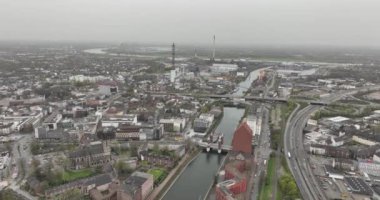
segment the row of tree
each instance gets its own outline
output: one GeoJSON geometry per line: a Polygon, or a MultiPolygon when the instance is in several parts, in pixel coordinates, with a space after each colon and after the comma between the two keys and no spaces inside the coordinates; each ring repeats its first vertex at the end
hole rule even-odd
{"type": "Polygon", "coordinates": [[[288,200],[296,199],[300,197],[299,193],[298,188],[295,181],[290,174],[286,174],[280,177],[279,184],[280,190],[281,190],[283,195],[283,199],[288,200]]]}

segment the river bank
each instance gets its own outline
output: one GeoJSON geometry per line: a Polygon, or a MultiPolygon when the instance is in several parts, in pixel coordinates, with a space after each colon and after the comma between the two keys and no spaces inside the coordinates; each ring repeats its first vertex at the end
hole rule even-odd
{"type": "MultiPolygon", "coordinates": [[[[193,162],[201,152],[202,151],[201,149],[197,149],[196,151],[190,154],[191,155],[187,154],[186,155],[180,162],[176,168],[171,171],[171,172],[166,178],[163,183],[152,192],[153,194],[157,189],[157,194],[150,195],[148,199],[162,199],[168,191],[173,185],[191,162],[193,162]]],[[[224,114],[223,109],[221,114],[215,121],[209,129],[204,137],[205,138],[216,129],[219,125],[222,119],[224,114]]]]}
{"type": "Polygon", "coordinates": [[[147,200],[152,200],[161,199],[166,193],[170,187],[171,187],[186,168],[197,156],[201,152],[198,150],[195,151],[190,154],[186,154],[182,160],[178,163],[177,167],[176,167],[172,170],[171,171],[162,183],[156,188],[153,191],[148,197],[147,200]]]}

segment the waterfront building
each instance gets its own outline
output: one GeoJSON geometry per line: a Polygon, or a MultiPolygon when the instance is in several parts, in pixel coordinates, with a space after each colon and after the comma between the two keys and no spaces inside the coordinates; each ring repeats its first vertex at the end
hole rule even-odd
{"type": "Polygon", "coordinates": [[[247,123],[248,122],[244,122],[240,124],[240,125],[236,130],[233,137],[232,142],[232,151],[237,152],[252,154],[252,140],[253,134],[251,129],[247,123]]]}

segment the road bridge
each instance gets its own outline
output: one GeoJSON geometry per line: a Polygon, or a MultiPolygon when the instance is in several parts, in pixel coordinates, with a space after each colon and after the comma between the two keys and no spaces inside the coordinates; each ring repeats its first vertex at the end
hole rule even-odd
{"type": "MultiPolygon", "coordinates": [[[[244,101],[250,101],[269,102],[273,102],[286,103],[291,100],[287,98],[269,97],[248,96],[239,95],[227,94],[220,95],[216,94],[200,94],[176,93],[156,92],[147,92],[153,95],[171,95],[176,96],[193,97],[202,98],[223,99],[229,100],[244,101]]],[[[314,105],[324,105],[322,106],[328,105],[328,103],[324,101],[312,100],[298,99],[294,99],[294,101],[305,102],[314,105]]]]}
{"type": "Polygon", "coordinates": [[[210,152],[212,150],[216,150],[219,152],[217,153],[228,152],[232,150],[232,146],[228,145],[226,145],[224,144],[219,146],[219,144],[217,143],[198,142],[198,146],[203,148],[206,149],[207,152],[210,152]]]}

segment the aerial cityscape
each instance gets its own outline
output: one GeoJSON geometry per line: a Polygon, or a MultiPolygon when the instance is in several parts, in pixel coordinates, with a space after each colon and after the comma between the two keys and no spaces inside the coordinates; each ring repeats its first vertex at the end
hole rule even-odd
{"type": "Polygon", "coordinates": [[[375,8],[380,4],[370,0],[363,4],[350,0],[344,6],[336,2],[329,4],[327,0],[312,0],[310,5],[299,0],[272,0],[249,3],[241,0],[234,2],[206,0],[202,2],[148,2],[116,1],[112,3],[96,0],[66,1],[51,1],[20,2],[5,0],[0,5],[0,21],[4,30],[0,34],[0,200],[253,200],[359,200],[380,199],[380,31],[372,22],[380,22],[380,16],[375,8]],[[266,8],[268,21],[278,21],[275,29],[265,29],[265,21],[256,21],[246,32],[238,29],[257,19],[266,8]],[[6,8],[19,8],[27,17],[16,16],[6,8]],[[198,4],[216,7],[209,11],[203,7],[198,9],[198,4]],[[327,31],[318,31],[329,26],[335,34],[327,31]],[[156,10],[173,11],[173,16],[156,10]],[[284,15],[270,13],[271,8],[284,15]],[[227,10],[239,10],[231,13],[225,14],[227,10]],[[295,30],[299,26],[306,32],[295,30]],[[293,20],[297,25],[286,24],[293,20]],[[340,9],[347,11],[337,14],[340,9]],[[174,19],[166,24],[166,19],[174,19]],[[206,18],[201,22],[196,19],[206,18]]]}

